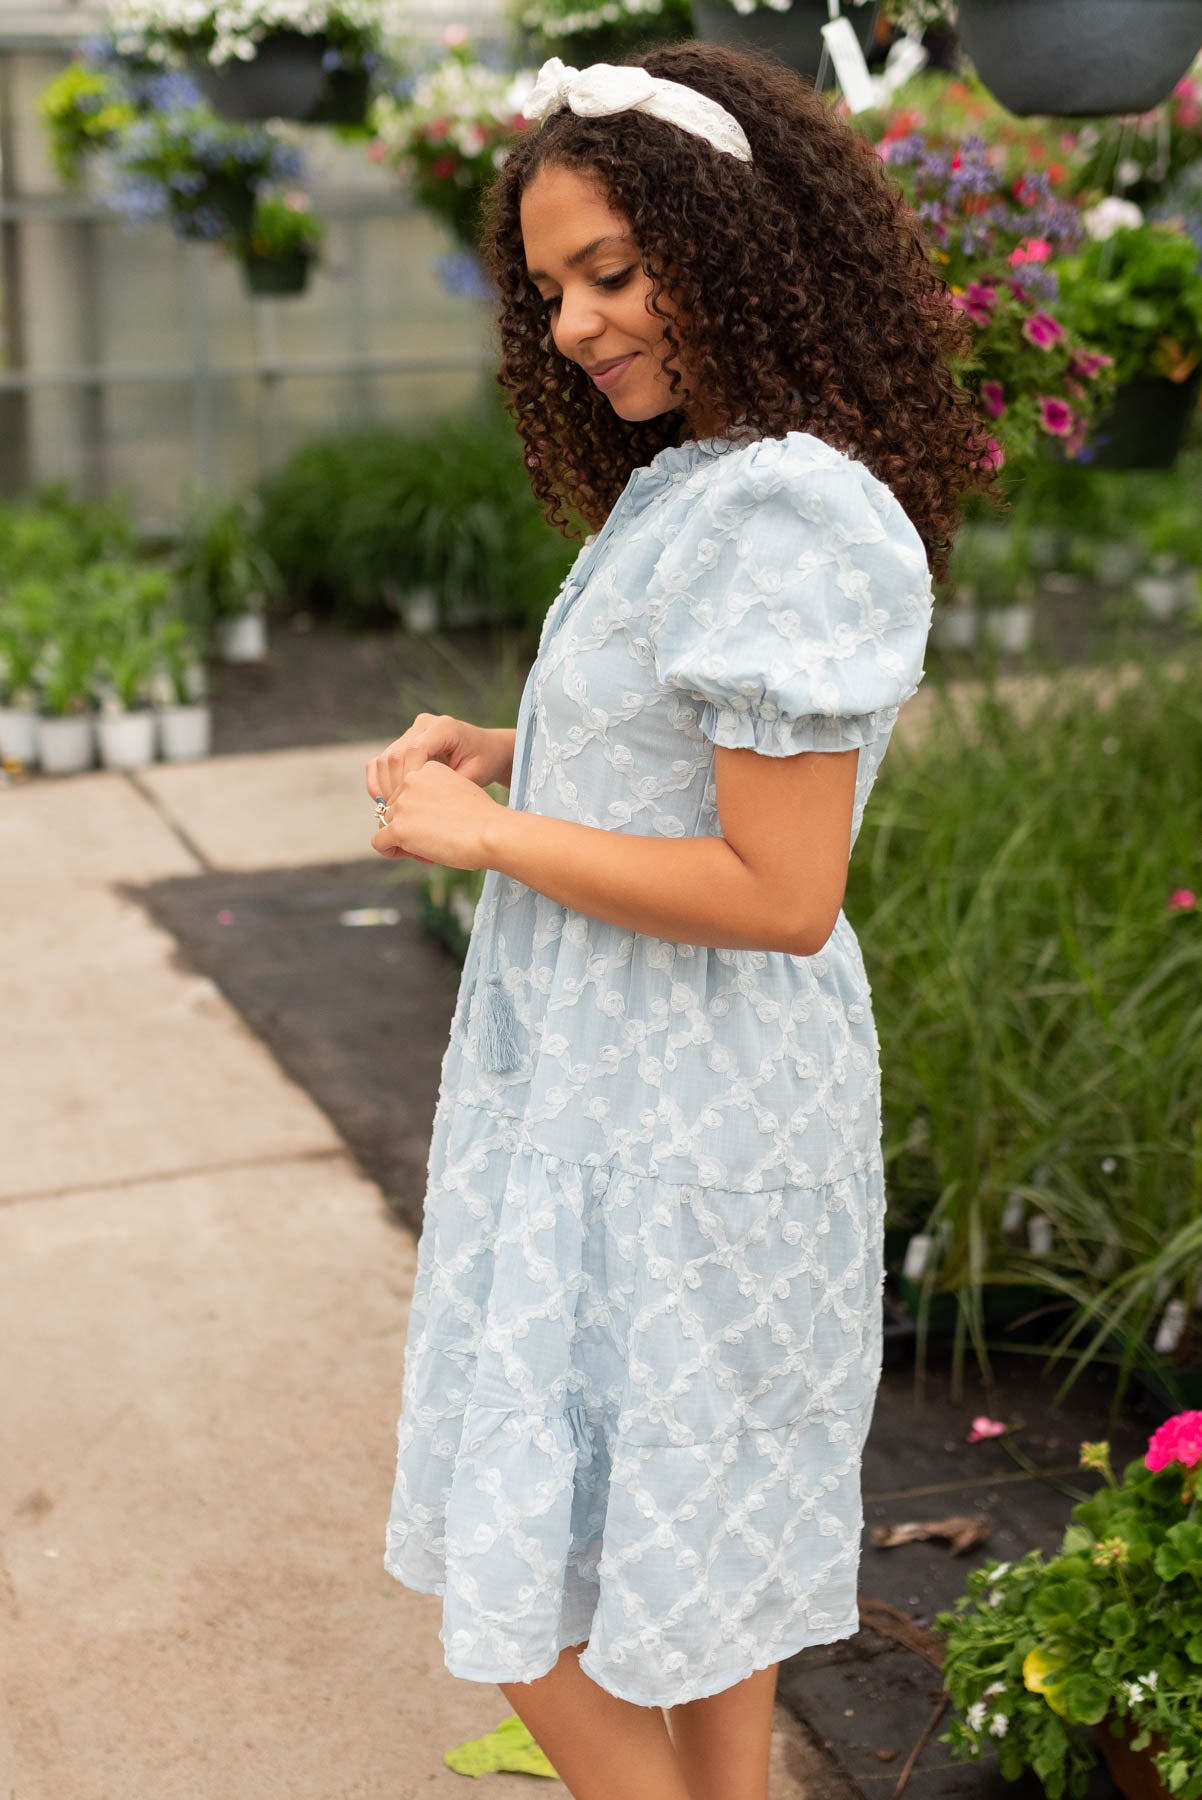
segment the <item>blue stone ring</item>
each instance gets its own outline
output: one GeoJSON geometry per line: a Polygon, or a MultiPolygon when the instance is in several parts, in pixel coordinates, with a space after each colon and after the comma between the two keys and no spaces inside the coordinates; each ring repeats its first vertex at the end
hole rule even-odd
{"type": "Polygon", "coordinates": [[[380,826],[387,824],[387,808],[383,796],[376,796],[376,814],[378,822],[380,826]]]}

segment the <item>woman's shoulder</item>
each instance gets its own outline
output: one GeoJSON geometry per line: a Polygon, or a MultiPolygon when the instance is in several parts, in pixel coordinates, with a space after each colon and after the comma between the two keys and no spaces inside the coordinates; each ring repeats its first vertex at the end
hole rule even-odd
{"type": "Polygon", "coordinates": [[[712,453],[701,456],[678,490],[686,507],[699,507],[717,530],[737,529],[745,522],[753,531],[757,523],[828,535],[846,542],[883,540],[926,561],[926,551],[918,531],[890,487],[861,460],[808,431],[791,430],[782,436],[723,441],[712,445],[712,453]]]}

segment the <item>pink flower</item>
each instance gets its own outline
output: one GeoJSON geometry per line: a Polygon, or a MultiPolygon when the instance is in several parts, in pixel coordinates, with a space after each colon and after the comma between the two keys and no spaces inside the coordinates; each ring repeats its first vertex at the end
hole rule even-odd
{"type": "Polygon", "coordinates": [[[1113,357],[1107,354],[1082,350],[1075,353],[1070,361],[1069,374],[1091,378],[1103,367],[1113,365],[1113,357]]]}
{"type": "Polygon", "coordinates": [[[460,47],[468,42],[469,34],[467,27],[460,22],[446,26],[443,35],[444,45],[449,48],[460,47]]]}
{"type": "Polygon", "coordinates": [[[1059,323],[1047,312],[1037,311],[1024,321],[1022,328],[1023,334],[1033,345],[1045,350],[1050,348],[1063,337],[1063,330],[1059,323]]]}
{"type": "Polygon", "coordinates": [[[1011,252],[1008,260],[1013,265],[1029,262],[1043,262],[1049,260],[1052,254],[1052,247],[1046,239],[1025,239],[1011,252]]]}
{"type": "Polygon", "coordinates": [[[966,1438],[969,1443],[1004,1435],[1008,1428],[1005,1422],[991,1419],[985,1415],[978,1415],[972,1422],[972,1427],[966,1438]]]}
{"type": "Polygon", "coordinates": [[[1187,888],[1181,888],[1173,892],[1167,903],[1168,909],[1172,911],[1180,911],[1191,910],[1197,905],[1195,893],[1187,888]]]}
{"type": "Polygon", "coordinates": [[[381,139],[371,140],[367,147],[367,154],[373,162],[380,163],[384,161],[388,154],[387,146],[381,139]]]}
{"type": "Polygon", "coordinates": [[[1040,422],[1043,429],[1050,434],[1067,437],[1072,431],[1076,421],[1072,408],[1063,400],[1054,397],[1040,396],[1040,422]]]}
{"type": "Polygon", "coordinates": [[[1190,1469],[1202,1462],[1202,1411],[1193,1410],[1180,1413],[1165,1421],[1150,1438],[1145,1458],[1145,1467],[1154,1472],[1163,1469],[1171,1463],[1179,1463],[1190,1469]]]}
{"type": "Polygon", "coordinates": [[[431,167],[431,172],[436,179],[443,179],[452,177],[456,170],[456,159],[452,156],[443,156],[435,159],[431,167]]]}
{"type": "Polygon", "coordinates": [[[986,457],[986,462],[997,470],[1004,466],[1005,456],[1002,447],[996,439],[991,436],[988,441],[988,445],[986,457]]]}
{"type": "Polygon", "coordinates": [[[428,122],[425,128],[425,136],[432,141],[440,141],[448,135],[451,121],[447,119],[439,119],[428,122]]]}
{"type": "Polygon", "coordinates": [[[983,403],[992,418],[999,418],[1006,409],[1006,404],[1002,384],[996,381],[991,380],[982,382],[980,391],[983,403]]]}

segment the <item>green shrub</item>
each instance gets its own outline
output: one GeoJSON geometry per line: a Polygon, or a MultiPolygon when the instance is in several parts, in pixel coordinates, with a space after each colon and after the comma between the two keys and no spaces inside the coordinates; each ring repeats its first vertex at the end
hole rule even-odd
{"type": "Polygon", "coordinates": [[[262,539],[281,573],[292,605],[336,616],[353,627],[394,624],[407,596],[432,589],[443,624],[450,606],[475,603],[492,623],[538,622],[580,547],[548,527],[530,490],[517,433],[500,409],[488,406],[407,432],[374,431],[311,443],[262,484],[262,539]]]}
{"type": "Polygon", "coordinates": [[[1030,716],[1000,700],[990,679],[977,699],[936,685],[929,730],[919,742],[895,742],[850,868],[846,909],[864,946],[882,1047],[884,1143],[892,1224],[922,1227],[944,1243],[934,1287],[960,1292],[958,1356],[968,1338],[987,1365],[979,1306],[985,1281],[1035,1281],[1079,1303],[1073,1334],[1096,1325],[1087,1354],[1113,1330],[1133,1355],[1173,1293],[1192,1303],[1189,1287],[1202,1249],[1202,911],[1194,895],[1202,890],[1202,690],[1196,651],[1181,674],[1149,660],[1105,706],[1054,680],[1030,716]],[[1049,1255],[1001,1227],[1011,1195],[1052,1227],[1049,1255]]]}

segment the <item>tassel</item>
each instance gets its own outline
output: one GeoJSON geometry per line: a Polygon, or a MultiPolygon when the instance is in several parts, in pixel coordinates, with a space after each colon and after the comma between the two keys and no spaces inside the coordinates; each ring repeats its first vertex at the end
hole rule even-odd
{"type": "Polygon", "coordinates": [[[516,1068],[519,1062],[519,1049],[515,1033],[517,1022],[510,997],[503,990],[499,973],[488,976],[480,997],[478,1058],[483,1066],[495,1071],[504,1071],[516,1068]]]}

